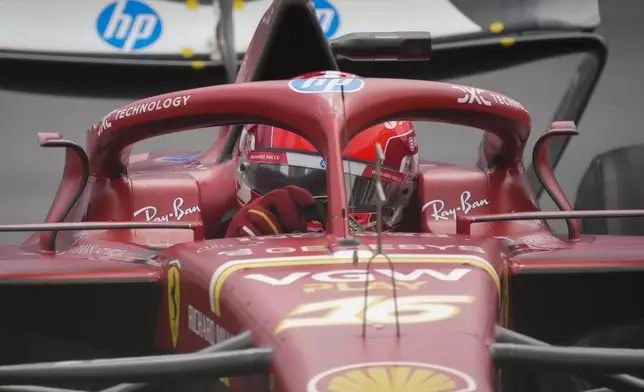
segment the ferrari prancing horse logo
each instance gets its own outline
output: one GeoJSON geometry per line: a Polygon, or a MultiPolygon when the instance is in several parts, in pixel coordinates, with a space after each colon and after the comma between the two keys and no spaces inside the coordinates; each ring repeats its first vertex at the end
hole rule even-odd
{"type": "Polygon", "coordinates": [[[180,277],[178,265],[174,265],[168,269],[167,278],[168,276],[168,304],[170,325],[173,347],[176,347],[178,337],[180,308],[180,277]]]}

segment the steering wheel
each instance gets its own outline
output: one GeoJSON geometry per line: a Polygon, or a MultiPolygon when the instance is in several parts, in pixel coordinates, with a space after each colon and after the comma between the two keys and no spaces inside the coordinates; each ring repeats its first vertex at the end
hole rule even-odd
{"type": "MultiPolygon", "coordinates": [[[[321,223],[324,230],[326,230],[327,224],[328,198],[327,196],[314,196],[315,204],[305,208],[300,209],[303,218],[308,222],[313,220],[317,220],[321,223]]],[[[219,228],[222,232],[226,228],[239,209],[235,208],[226,212],[220,221],[219,228]]],[[[278,215],[276,211],[272,211],[277,215],[278,215]]]]}
{"type": "Polygon", "coordinates": [[[314,196],[315,204],[306,208],[302,208],[301,212],[303,217],[308,221],[316,220],[320,222],[326,231],[327,224],[328,196],[314,196]]]}

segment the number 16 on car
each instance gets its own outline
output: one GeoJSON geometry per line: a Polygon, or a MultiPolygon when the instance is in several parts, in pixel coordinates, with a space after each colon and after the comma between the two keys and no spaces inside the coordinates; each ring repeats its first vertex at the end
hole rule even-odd
{"type": "MultiPolygon", "coordinates": [[[[366,302],[366,309],[364,296],[352,297],[304,304],[297,307],[277,326],[275,333],[278,334],[286,329],[304,327],[327,326],[361,325],[366,318],[366,324],[396,324],[396,304],[393,298],[381,296],[368,296],[366,302]],[[309,316],[313,313],[322,313],[319,317],[309,316]]],[[[398,320],[399,324],[412,324],[442,321],[457,316],[460,312],[460,307],[456,304],[469,304],[474,301],[474,297],[461,295],[440,295],[438,296],[403,296],[397,298],[398,320]]]]}

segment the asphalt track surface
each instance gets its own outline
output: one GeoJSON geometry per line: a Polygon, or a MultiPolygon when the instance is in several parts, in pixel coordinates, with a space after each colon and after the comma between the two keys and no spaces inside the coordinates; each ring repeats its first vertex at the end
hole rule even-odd
{"type": "MultiPolygon", "coordinates": [[[[86,128],[108,112],[130,101],[125,99],[55,97],[22,92],[0,90],[0,223],[35,223],[43,221],[58,187],[64,158],[64,151],[38,147],[36,133],[41,132],[58,132],[84,146],[86,128]]],[[[557,170],[557,175],[569,198],[573,199],[581,176],[594,156],[609,149],[630,144],[644,142],[640,117],[643,109],[644,89],[643,67],[644,61],[644,28],[640,27],[644,4],[641,0],[603,0],[600,5],[602,9],[602,27],[599,32],[607,39],[610,51],[608,65],[579,129],[581,135],[572,141],[557,170]]],[[[458,83],[480,87],[501,92],[522,102],[533,115],[533,135],[542,133],[546,128],[575,68],[579,62],[579,56],[571,56],[566,58],[535,63],[510,70],[454,80],[458,83]]],[[[480,133],[434,124],[416,124],[422,157],[457,163],[473,162],[476,158],[480,133]]],[[[217,136],[214,130],[200,130],[161,137],[135,145],[136,152],[189,148],[201,149],[217,136]]],[[[14,243],[26,237],[24,233],[0,235],[0,245],[14,243]]],[[[542,209],[556,209],[548,198],[541,198],[542,209]]],[[[529,161],[535,137],[532,136],[524,158],[529,161]]]]}

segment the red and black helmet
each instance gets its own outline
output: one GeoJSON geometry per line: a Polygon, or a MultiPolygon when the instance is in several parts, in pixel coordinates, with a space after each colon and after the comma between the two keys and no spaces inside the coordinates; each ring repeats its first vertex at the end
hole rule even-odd
{"type": "MultiPolygon", "coordinates": [[[[381,175],[383,186],[387,199],[383,212],[385,225],[392,229],[401,221],[403,209],[407,206],[413,187],[413,182],[418,170],[419,161],[418,146],[413,126],[410,121],[389,121],[364,130],[353,137],[344,149],[344,169],[350,215],[364,230],[375,226],[376,199],[375,176],[376,144],[380,142],[385,154],[381,175]]],[[[249,125],[244,128],[240,139],[237,176],[238,188],[238,200],[243,205],[273,190],[293,185],[306,189],[315,197],[327,196],[326,177],[326,162],[310,142],[295,133],[268,125],[249,125]]],[[[356,77],[350,74],[343,74],[343,77],[356,77]]],[[[311,73],[300,77],[311,77],[311,73]]],[[[320,77],[324,77],[324,73],[319,73],[320,77]]],[[[334,71],[334,78],[339,74],[334,71]]]]}

